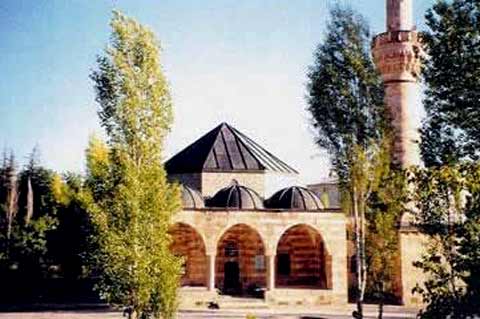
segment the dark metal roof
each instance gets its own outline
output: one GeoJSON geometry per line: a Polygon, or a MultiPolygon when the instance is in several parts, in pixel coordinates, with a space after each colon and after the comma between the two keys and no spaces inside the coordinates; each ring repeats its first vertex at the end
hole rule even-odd
{"type": "Polygon", "coordinates": [[[298,172],[269,152],[245,135],[226,123],[222,123],[196,141],[174,156],[165,163],[165,168],[169,174],[193,173],[217,171],[263,171],[265,170],[284,173],[298,174],[298,172]]]}
{"type": "Polygon", "coordinates": [[[256,210],[263,209],[263,201],[261,197],[253,190],[244,186],[240,185],[234,180],[231,185],[220,190],[214,195],[211,199],[207,200],[207,206],[211,207],[235,209],[244,210],[256,210]]]}
{"type": "Polygon", "coordinates": [[[200,193],[196,190],[189,187],[185,185],[181,184],[181,199],[183,208],[188,209],[198,209],[203,208],[205,207],[203,198],[200,193]]]}
{"type": "Polygon", "coordinates": [[[297,186],[293,186],[281,190],[272,195],[269,199],[265,201],[265,205],[267,208],[280,209],[296,210],[305,211],[313,211],[320,210],[324,208],[322,202],[314,192],[306,188],[297,186]]]}

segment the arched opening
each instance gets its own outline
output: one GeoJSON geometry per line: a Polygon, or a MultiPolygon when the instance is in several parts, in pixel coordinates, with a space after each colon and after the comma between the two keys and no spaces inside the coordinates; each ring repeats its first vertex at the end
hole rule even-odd
{"type": "Polygon", "coordinates": [[[282,235],[277,246],[276,261],[276,286],[280,288],[296,288],[331,289],[331,257],[328,253],[320,234],[310,226],[302,224],[291,227],[282,235]]]}
{"type": "Polygon", "coordinates": [[[216,286],[221,290],[223,294],[236,295],[246,295],[254,297],[262,297],[266,279],[265,247],[262,240],[258,232],[249,226],[242,224],[238,224],[228,229],[220,239],[217,246],[216,269],[216,286]]]}
{"type": "Polygon", "coordinates": [[[186,224],[178,223],[171,227],[170,232],[172,239],[171,250],[175,255],[184,257],[183,275],[181,281],[182,286],[207,286],[207,263],[205,245],[203,240],[199,233],[192,227],[186,224]]]}

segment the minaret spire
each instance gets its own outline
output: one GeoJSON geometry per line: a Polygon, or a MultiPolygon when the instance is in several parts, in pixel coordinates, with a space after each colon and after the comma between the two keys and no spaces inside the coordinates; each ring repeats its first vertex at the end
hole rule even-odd
{"type": "Polygon", "coordinates": [[[375,37],[372,45],[373,57],[384,81],[385,87],[385,103],[387,107],[394,135],[392,158],[394,163],[403,168],[421,164],[419,148],[418,119],[416,119],[419,91],[420,56],[422,52],[420,40],[413,23],[412,0],[386,0],[387,16],[387,32],[380,34],[375,37]]]}
{"type": "Polygon", "coordinates": [[[387,26],[386,24],[387,31],[410,31],[414,29],[413,17],[412,0],[387,0],[386,6],[387,18],[387,26]]]}

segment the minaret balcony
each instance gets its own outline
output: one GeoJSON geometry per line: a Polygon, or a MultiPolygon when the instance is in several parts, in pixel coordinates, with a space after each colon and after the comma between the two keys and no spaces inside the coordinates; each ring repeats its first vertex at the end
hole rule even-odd
{"type": "Polygon", "coordinates": [[[421,36],[415,31],[393,31],[380,34],[375,37],[372,44],[372,51],[374,60],[385,82],[400,81],[412,82],[417,81],[420,73],[421,65],[421,61],[423,53],[421,36]]]}

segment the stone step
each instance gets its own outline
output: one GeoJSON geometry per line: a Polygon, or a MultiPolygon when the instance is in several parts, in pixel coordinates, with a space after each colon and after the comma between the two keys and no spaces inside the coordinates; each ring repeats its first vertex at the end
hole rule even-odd
{"type": "Polygon", "coordinates": [[[250,298],[241,298],[237,297],[221,296],[217,301],[221,309],[267,309],[269,308],[267,304],[264,299],[250,298]]]}
{"type": "Polygon", "coordinates": [[[252,309],[259,310],[265,310],[269,309],[269,308],[267,304],[261,304],[243,303],[219,303],[220,310],[221,309],[237,309],[254,310],[252,309]]]}

